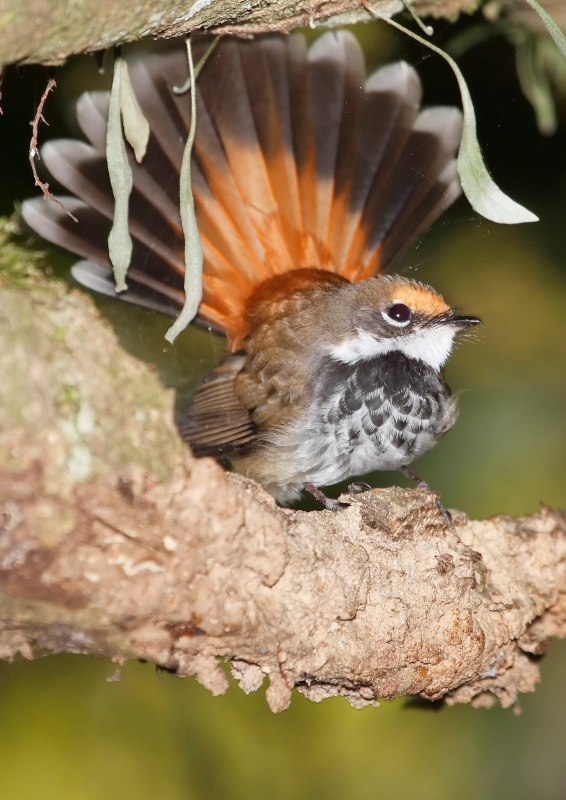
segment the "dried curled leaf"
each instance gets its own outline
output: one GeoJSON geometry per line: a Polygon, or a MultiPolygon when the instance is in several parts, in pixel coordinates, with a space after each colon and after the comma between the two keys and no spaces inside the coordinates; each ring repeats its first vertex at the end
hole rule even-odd
{"type": "Polygon", "coordinates": [[[133,148],[135,157],[138,163],[142,161],[146,153],[150,132],[149,124],[143,113],[135,95],[130,79],[126,60],[120,59],[120,106],[125,138],[133,148]]]}
{"type": "Polygon", "coordinates": [[[113,225],[108,240],[109,256],[113,267],[117,292],[125,291],[127,287],[125,279],[132,255],[132,242],[128,228],[128,213],[129,199],[133,184],[131,168],[129,164],[123,135],[121,115],[122,58],[116,58],[114,66],[114,73],[110,97],[106,141],[106,155],[110,181],[115,201],[113,225]]]}
{"type": "Polygon", "coordinates": [[[444,58],[450,65],[458,82],[461,93],[464,119],[463,130],[457,165],[462,188],[471,205],[477,213],[495,222],[507,224],[513,224],[538,221],[537,217],[525,208],[514,201],[502,192],[492,179],[485,165],[477,137],[476,119],[472,100],[464,77],[454,60],[445,52],[420,36],[367,5],[365,7],[376,17],[382,19],[444,58]]]}

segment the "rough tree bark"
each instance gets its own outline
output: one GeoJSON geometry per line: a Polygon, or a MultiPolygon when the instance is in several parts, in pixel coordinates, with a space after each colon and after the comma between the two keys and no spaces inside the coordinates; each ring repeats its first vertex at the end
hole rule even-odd
{"type": "MultiPolygon", "coordinates": [[[[58,64],[72,55],[99,50],[148,37],[171,37],[194,31],[213,31],[246,35],[269,31],[287,31],[299,25],[332,23],[342,24],[371,19],[371,15],[364,9],[361,0],[230,0],[110,0],[64,2],[57,0],[0,0],[0,64],[23,63],[58,64]]],[[[417,14],[453,18],[460,12],[477,7],[477,0],[410,0],[417,14]]],[[[375,8],[387,14],[397,13],[403,9],[402,0],[375,0],[375,8]]]]}
{"type": "Polygon", "coordinates": [[[532,690],[538,679],[536,660],[552,638],[566,633],[566,520],[562,514],[545,509],[530,518],[474,521],[455,511],[453,526],[447,523],[430,494],[404,489],[375,490],[358,496],[344,512],[301,512],[279,508],[257,484],[225,472],[211,459],[194,460],[173,429],[171,393],[161,387],[151,368],[121,351],[114,334],[88,297],[44,276],[29,254],[15,245],[4,222],[0,238],[0,658],[12,659],[18,652],[31,659],[38,649],[108,656],[118,663],[131,658],[147,659],[196,678],[214,693],[226,691],[227,679],[216,659],[227,659],[244,692],[256,690],[268,674],[267,701],[275,712],[288,707],[293,686],[315,701],[341,693],[356,707],[404,694],[478,705],[515,705],[518,692],[532,690]]]}

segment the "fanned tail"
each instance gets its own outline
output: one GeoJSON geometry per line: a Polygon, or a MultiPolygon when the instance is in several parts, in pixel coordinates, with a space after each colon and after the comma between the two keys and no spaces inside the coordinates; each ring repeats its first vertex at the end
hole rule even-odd
{"type": "MultiPolygon", "coordinates": [[[[200,318],[225,332],[236,349],[248,331],[247,302],[266,280],[302,267],[326,270],[356,283],[389,268],[393,262],[460,193],[454,156],[461,137],[461,114],[456,108],[430,108],[420,112],[421,86],[416,72],[404,62],[388,65],[366,79],[360,46],[349,32],[323,34],[308,50],[301,36],[264,38],[250,43],[222,39],[197,81],[197,131],[193,160],[193,191],[205,262],[200,318]]],[[[178,204],[178,176],[190,119],[190,96],[172,92],[187,79],[186,53],[180,47],[165,53],[133,59],[129,65],[135,91],[151,129],[148,151],[140,166],[129,153],[134,179],[129,221],[134,248],[125,299],[172,313],[183,304],[184,249],[178,204]]],[[[23,217],[40,235],[88,259],[74,270],[78,280],[94,289],[111,292],[107,239],[114,207],[105,161],[105,144],[108,97],[104,92],[83,95],[76,106],[79,123],[90,144],[65,139],[48,143],[41,152],[48,169],[76,198],[63,199],[80,221],[78,226],[54,205],[35,199],[24,202],[23,217]]]]}

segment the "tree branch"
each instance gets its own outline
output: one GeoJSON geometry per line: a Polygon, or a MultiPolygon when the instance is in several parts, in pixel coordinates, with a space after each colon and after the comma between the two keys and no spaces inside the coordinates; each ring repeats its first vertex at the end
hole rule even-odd
{"type": "MultiPolygon", "coordinates": [[[[0,49],[2,63],[26,63],[59,64],[72,55],[99,50],[148,37],[168,38],[199,30],[236,33],[243,35],[269,31],[287,31],[294,27],[334,19],[336,25],[371,19],[371,15],[363,8],[360,0],[272,0],[268,3],[258,0],[156,0],[99,0],[94,4],[89,0],[76,0],[71,4],[55,0],[0,0],[0,49]]],[[[413,0],[412,4],[417,13],[453,18],[458,12],[475,6],[478,0],[413,0]]],[[[403,7],[401,0],[375,0],[375,7],[387,14],[398,13],[403,7]]]]}
{"type": "Polygon", "coordinates": [[[108,656],[117,662],[139,657],[196,678],[216,694],[226,691],[227,679],[216,659],[227,658],[243,690],[254,691],[268,674],[267,700],[275,712],[288,706],[293,686],[314,701],[342,693],[355,707],[404,694],[489,706],[497,697],[505,707],[516,703],[517,692],[533,690],[539,671],[532,656],[541,654],[552,637],[566,633],[566,522],[563,514],[545,509],[530,518],[471,521],[458,511],[449,526],[429,493],[393,488],[360,494],[344,512],[296,512],[280,508],[258,485],[222,470],[212,459],[194,460],[173,429],[171,393],[163,389],[150,369],[121,350],[114,334],[86,296],[45,277],[7,235],[5,222],[0,237],[0,350],[3,354],[0,381],[0,657],[11,660],[18,652],[31,659],[37,648],[108,656]]]}

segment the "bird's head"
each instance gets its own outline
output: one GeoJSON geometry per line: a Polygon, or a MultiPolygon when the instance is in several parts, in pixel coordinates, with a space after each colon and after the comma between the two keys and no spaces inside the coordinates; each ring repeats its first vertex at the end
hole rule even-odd
{"type": "Polygon", "coordinates": [[[333,357],[344,362],[353,362],[382,355],[394,351],[400,351],[407,356],[424,362],[437,371],[441,369],[449,357],[457,334],[481,322],[478,317],[457,315],[456,310],[447,305],[441,296],[429,286],[398,276],[381,276],[347,287],[348,295],[344,310],[349,318],[348,332],[338,344],[332,344],[329,348],[333,357]]]}

